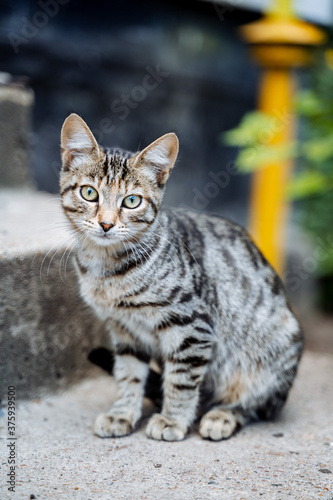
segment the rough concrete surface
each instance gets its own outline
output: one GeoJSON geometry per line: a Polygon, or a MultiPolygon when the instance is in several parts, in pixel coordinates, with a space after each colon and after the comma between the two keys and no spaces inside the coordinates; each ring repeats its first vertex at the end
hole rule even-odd
{"type": "Polygon", "coordinates": [[[8,465],[6,448],[7,436],[6,415],[1,420],[1,499],[99,499],[199,500],[214,499],[226,500],[279,499],[312,500],[333,498],[333,356],[305,352],[298,377],[287,404],[278,421],[249,425],[229,440],[215,443],[201,439],[194,428],[185,441],[172,443],[149,440],[144,433],[145,419],[137,432],[127,437],[115,439],[101,439],[93,435],[92,427],[96,414],[107,409],[115,397],[115,387],[111,379],[96,368],[97,377],[87,380],[59,395],[29,402],[18,401],[16,441],[17,462],[15,494],[8,492],[5,482],[8,465]]]}
{"type": "Polygon", "coordinates": [[[108,346],[107,334],[103,326],[88,307],[84,305],[79,295],[76,277],[69,254],[73,244],[69,227],[60,209],[58,198],[45,193],[40,193],[27,190],[0,190],[0,405],[9,385],[15,385],[19,399],[40,395],[47,388],[68,387],[69,382],[80,380],[90,373],[91,364],[86,358],[95,347],[108,346]]]}
{"type": "Polygon", "coordinates": [[[0,177],[2,186],[12,186],[33,185],[32,176],[27,166],[29,162],[30,151],[29,150],[29,140],[31,136],[31,125],[32,109],[34,101],[34,94],[32,90],[16,83],[0,84],[0,177]]]}
{"type": "Polygon", "coordinates": [[[47,193],[34,191],[27,189],[12,189],[9,188],[0,190],[0,258],[11,257],[25,253],[46,252],[55,246],[55,250],[60,246],[70,239],[67,230],[69,225],[61,209],[59,196],[51,195],[47,193]]]}

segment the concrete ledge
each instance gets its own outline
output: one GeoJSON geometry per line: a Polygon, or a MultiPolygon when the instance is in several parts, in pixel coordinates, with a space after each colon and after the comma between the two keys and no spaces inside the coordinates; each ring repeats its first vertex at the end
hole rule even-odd
{"type": "Polygon", "coordinates": [[[31,132],[31,122],[32,108],[34,100],[34,94],[32,90],[22,85],[8,82],[7,84],[0,84],[0,176],[2,186],[32,186],[33,184],[28,167],[30,153],[29,148],[29,132],[31,132]]]}
{"type": "MultiPolygon", "coordinates": [[[[146,419],[142,422],[137,432],[127,437],[115,439],[101,439],[93,435],[93,423],[98,413],[106,410],[115,398],[115,386],[111,377],[101,375],[93,380],[86,380],[63,394],[31,402],[18,402],[16,441],[17,459],[15,496],[7,491],[5,479],[8,469],[6,462],[0,469],[0,499],[39,499],[122,500],[205,500],[209,499],[226,500],[331,500],[333,493],[333,465],[332,461],[333,443],[333,356],[305,353],[296,381],[285,408],[278,421],[249,425],[229,440],[218,442],[201,440],[195,427],[185,441],[172,443],[149,440],[144,433],[146,419]]],[[[1,457],[6,458],[8,454],[2,446],[7,436],[6,416],[0,420],[0,441],[1,457]]]]}
{"type": "Polygon", "coordinates": [[[0,325],[0,400],[6,392],[9,385],[15,385],[20,398],[36,397],[47,390],[65,387],[92,373],[94,366],[86,359],[93,348],[101,346],[108,346],[108,338],[103,326],[83,303],[79,296],[74,270],[69,256],[66,266],[66,260],[71,247],[67,247],[69,235],[66,231],[66,222],[59,208],[59,202],[51,195],[29,191],[7,190],[0,193],[0,325]]]}

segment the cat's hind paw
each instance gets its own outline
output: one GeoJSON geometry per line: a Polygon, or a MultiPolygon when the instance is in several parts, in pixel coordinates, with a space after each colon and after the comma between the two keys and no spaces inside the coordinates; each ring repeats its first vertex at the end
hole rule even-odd
{"type": "Polygon", "coordinates": [[[105,414],[100,414],[95,421],[94,432],[97,436],[104,438],[109,437],[118,437],[125,436],[131,433],[133,429],[131,423],[124,417],[105,414]]]}
{"type": "Polygon", "coordinates": [[[232,412],[228,411],[220,410],[216,409],[210,411],[201,418],[200,424],[199,431],[202,437],[210,439],[216,441],[228,438],[233,434],[237,426],[237,422],[235,417],[232,412]]]}
{"type": "Polygon", "coordinates": [[[160,414],[156,414],[151,417],[148,423],[146,430],[147,437],[157,440],[174,441],[178,441],[183,440],[186,434],[186,430],[181,429],[176,422],[167,418],[160,414]]]}

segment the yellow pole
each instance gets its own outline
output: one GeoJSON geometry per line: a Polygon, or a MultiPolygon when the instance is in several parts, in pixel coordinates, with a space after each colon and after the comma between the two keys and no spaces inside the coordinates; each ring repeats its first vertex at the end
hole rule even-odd
{"type": "MultiPolygon", "coordinates": [[[[283,274],[284,266],[285,228],[288,217],[288,204],[285,199],[284,190],[290,174],[291,166],[290,160],[282,162],[275,162],[253,174],[250,204],[249,227],[250,232],[268,260],[279,273],[283,274]]],[[[292,113],[291,106],[294,82],[287,70],[274,68],[264,71],[261,82],[259,102],[259,109],[264,112],[275,116],[274,135],[269,143],[273,145],[283,144],[289,141],[293,134],[292,113]]]]}
{"type": "MultiPolygon", "coordinates": [[[[242,35],[251,46],[253,55],[263,67],[259,96],[259,110],[271,114],[275,121],[276,125],[270,132],[272,136],[270,144],[275,145],[283,145],[290,141],[294,134],[294,130],[291,110],[295,85],[292,72],[293,68],[307,65],[311,60],[310,47],[325,42],[326,36],[322,31],[308,23],[299,20],[293,15],[292,0],[274,0],[263,19],[245,26],[241,28],[242,35]]],[[[288,161],[271,163],[253,174],[250,205],[249,230],[257,244],[269,261],[278,272],[283,276],[285,264],[285,230],[288,213],[288,204],[285,198],[285,188],[292,169],[292,162],[288,161]]]]}
{"type": "Polygon", "coordinates": [[[286,18],[292,18],[294,14],[292,6],[292,0],[276,0],[275,2],[273,1],[270,6],[268,6],[267,10],[267,14],[276,15],[281,18],[281,17],[286,18]]]}

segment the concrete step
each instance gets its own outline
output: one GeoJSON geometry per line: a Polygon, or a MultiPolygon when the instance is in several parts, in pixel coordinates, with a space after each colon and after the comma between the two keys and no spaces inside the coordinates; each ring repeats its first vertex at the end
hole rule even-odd
{"type": "Polygon", "coordinates": [[[30,145],[32,137],[31,129],[33,102],[34,104],[34,94],[32,90],[27,87],[23,81],[19,81],[7,73],[0,72],[0,172],[1,186],[15,187],[32,186],[33,184],[31,172],[29,168],[30,149],[30,145]]]}
{"type": "Polygon", "coordinates": [[[6,394],[8,386],[12,385],[16,387],[19,398],[35,397],[48,390],[64,387],[89,375],[94,366],[86,359],[93,348],[108,345],[107,335],[102,325],[80,299],[70,253],[73,242],[67,221],[61,212],[59,198],[45,193],[27,190],[7,189],[0,192],[0,400],[6,394]]]}
{"type": "MultiPolygon", "coordinates": [[[[6,412],[0,422],[0,455],[3,459],[0,471],[0,499],[22,499],[139,500],[205,500],[209,499],[228,500],[319,500],[331,500],[333,496],[333,356],[306,352],[302,361],[298,376],[285,408],[277,421],[249,425],[227,441],[213,442],[202,440],[195,427],[185,441],[172,443],[149,440],[144,433],[146,418],[140,425],[138,431],[127,437],[115,439],[101,439],[93,435],[93,423],[98,413],[106,411],[115,399],[116,391],[112,378],[100,373],[99,377],[84,381],[62,394],[28,402],[18,400],[15,450],[17,463],[15,494],[8,492],[6,482],[8,449],[6,412]]],[[[146,406],[146,414],[152,411],[152,407],[146,406]]]]}

